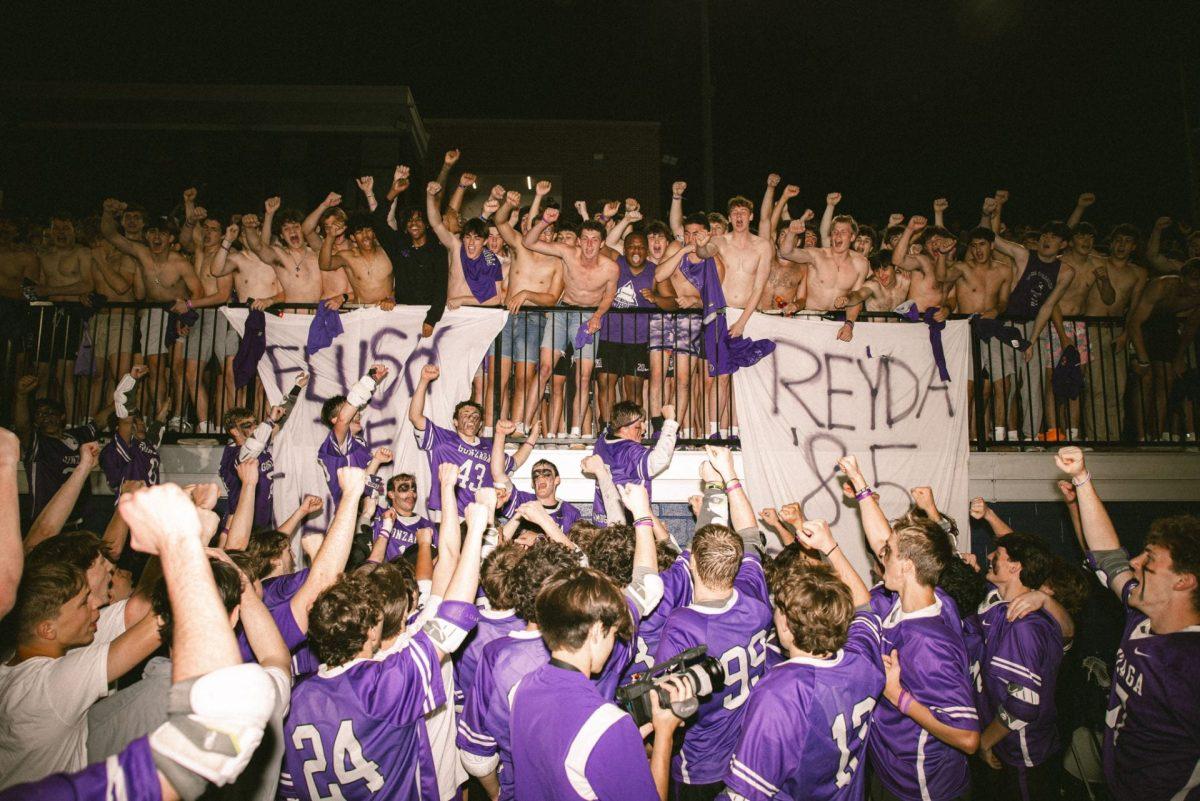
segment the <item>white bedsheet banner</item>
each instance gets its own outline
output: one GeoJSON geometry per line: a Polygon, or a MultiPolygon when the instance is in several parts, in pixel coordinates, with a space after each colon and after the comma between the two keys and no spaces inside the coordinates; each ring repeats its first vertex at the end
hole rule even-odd
{"type": "Polygon", "coordinates": [[[746,336],[776,340],[776,352],[752,367],[738,370],[733,379],[748,490],[756,509],[802,501],[805,517],[828,519],[849,559],[865,578],[869,576],[869,559],[854,503],[845,499],[836,473],[839,456],[855,454],[866,478],[880,494],[882,507],[889,518],[901,514],[909,505],[908,488],[925,485],[932,487],[938,507],[959,522],[960,550],[969,550],[968,499],[968,433],[969,323],[950,320],[941,334],[950,381],[942,382],[933,359],[928,328],[924,323],[858,323],[851,343],[835,339],[841,323],[754,315],[747,328],[746,336]]]}
{"type": "MultiPolygon", "coordinates": [[[[385,477],[396,471],[412,473],[418,477],[420,509],[424,507],[425,493],[430,485],[427,460],[416,444],[406,410],[424,364],[437,363],[442,371],[428,393],[424,414],[440,426],[449,427],[454,404],[470,397],[472,377],[508,318],[505,310],[464,307],[445,313],[430,339],[418,339],[427,307],[398,306],[389,312],[375,308],[355,310],[341,315],[344,331],[331,345],[308,357],[304,350],[313,316],[292,314],[266,316],[266,350],[257,370],[270,403],[278,403],[292,386],[298,373],[307,372],[312,376],[283,430],[275,437],[271,449],[275,465],[274,508],[278,521],[293,513],[304,494],[313,494],[326,500],[325,513],[310,520],[305,531],[324,531],[332,514],[327,484],[315,453],[330,431],[320,420],[321,405],[327,398],[344,393],[377,362],[388,367],[389,373],[362,414],[365,441],[372,450],[385,446],[393,448],[395,461],[379,471],[385,477]]],[[[224,308],[224,312],[239,335],[244,329],[248,310],[224,308]]]]}

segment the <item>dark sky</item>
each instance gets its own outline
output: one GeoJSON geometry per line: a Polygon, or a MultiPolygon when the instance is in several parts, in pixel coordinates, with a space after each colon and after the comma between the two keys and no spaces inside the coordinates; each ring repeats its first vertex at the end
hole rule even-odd
{"type": "MultiPolygon", "coordinates": [[[[820,211],[826,191],[843,191],[845,209],[867,217],[926,211],[935,195],[949,196],[952,220],[974,221],[982,195],[1002,187],[1012,190],[1011,218],[1033,221],[1067,214],[1080,190],[1101,196],[1092,218],[1104,225],[1127,219],[1146,227],[1158,213],[1187,214],[1190,204],[1181,69],[1189,75],[1193,126],[1200,108],[1200,52],[1194,3],[1068,2],[1057,0],[906,0],[886,2],[800,2],[711,0],[718,199],[741,192],[758,199],[766,173],[775,170],[802,187],[801,203],[820,211]]],[[[424,116],[543,118],[649,119],[663,122],[662,153],[679,157],[678,167],[664,166],[664,185],[677,176],[701,184],[699,0],[585,2],[549,0],[541,3],[326,3],[321,6],[273,3],[274,13],[247,11],[259,4],[86,4],[25,5],[27,10],[7,9],[0,44],[5,76],[26,80],[138,82],[408,84],[424,116]]]]}

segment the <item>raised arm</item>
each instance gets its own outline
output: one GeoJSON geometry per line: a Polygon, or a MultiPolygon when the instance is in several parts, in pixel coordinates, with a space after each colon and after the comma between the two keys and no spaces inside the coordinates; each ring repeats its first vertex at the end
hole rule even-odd
{"type": "Polygon", "coordinates": [[[629,228],[636,222],[642,220],[642,215],[639,209],[628,210],[621,220],[617,222],[607,236],[604,243],[608,247],[620,254],[624,255],[624,250],[623,243],[625,235],[629,228]]]}
{"type": "Polygon", "coordinates": [[[541,218],[531,225],[529,229],[523,237],[522,244],[529,250],[546,255],[550,255],[565,259],[573,254],[573,248],[563,243],[557,242],[544,242],[540,239],[542,232],[559,218],[559,209],[549,208],[543,212],[541,218]]]}
{"type": "Polygon", "coordinates": [[[97,443],[90,442],[80,445],[79,450],[80,461],[61,487],[57,490],[32,524],[24,543],[25,553],[29,552],[40,542],[59,534],[69,518],[89,477],[91,471],[98,462],[100,447],[97,443]]]}
{"type": "Polygon", "coordinates": [[[427,215],[431,226],[442,245],[451,250],[457,246],[456,240],[444,223],[437,199],[442,187],[439,183],[430,182],[427,186],[426,197],[427,215]]]}
{"type": "Polygon", "coordinates": [[[350,423],[354,418],[370,401],[372,395],[388,374],[388,368],[382,364],[376,363],[371,368],[367,374],[360,378],[347,394],[346,400],[333,423],[333,428],[335,435],[339,442],[344,441],[349,429],[350,423]]]}
{"type": "Polygon", "coordinates": [[[15,603],[17,589],[22,574],[24,554],[21,541],[18,495],[17,469],[20,458],[20,441],[14,433],[5,429],[0,429],[0,617],[6,615],[15,603]]]}
{"type": "Polygon", "coordinates": [[[230,519],[223,548],[227,550],[244,550],[248,545],[253,527],[259,467],[257,459],[238,462],[235,469],[241,483],[237,507],[230,519]]]}
{"type": "Polygon", "coordinates": [[[773,173],[768,175],[763,197],[760,206],[757,233],[759,237],[770,239],[772,235],[771,221],[774,205],[774,193],[781,179],[778,174],[773,173]]]}
{"type": "Polygon", "coordinates": [[[682,199],[687,187],[687,183],[683,181],[677,181],[672,184],[672,198],[669,213],[669,224],[673,234],[678,240],[682,241],[684,234],[684,216],[682,206],[682,199]]]}
{"type": "Polygon", "coordinates": [[[625,509],[618,489],[613,481],[609,467],[600,456],[592,454],[581,460],[580,466],[583,472],[592,475],[601,494],[605,513],[605,519],[609,526],[621,524],[625,522],[625,509]]]}
{"type": "MultiPolygon", "coordinates": [[[[783,190],[780,198],[772,210],[768,230],[767,238],[771,239],[773,245],[774,243],[774,234],[778,229],[783,217],[787,212],[787,203],[799,194],[799,187],[795,185],[786,185],[783,190]]],[[[806,222],[812,215],[812,211],[807,211],[807,217],[801,218],[806,222]]]]}
{"type": "Polygon", "coordinates": [[[1147,262],[1156,270],[1162,273],[1173,273],[1179,271],[1179,266],[1161,253],[1161,241],[1163,232],[1172,224],[1171,218],[1163,216],[1157,219],[1148,238],[1145,254],[1147,262]]]}
{"type": "Polygon", "coordinates": [[[262,221],[262,228],[263,234],[253,245],[253,251],[258,258],[265,263],[274,266],[282,267],[286,266],[279,254],[270,242],[274,224],[274,216],[281,206],[281,197],[275,196],[266,199],[264,203],[264,215],[262,221]]]}
{"type": "Polygon", "coordinates": [[[656,266],[654,278],[656,282],[667,282],[680,264],[684,256],[694,252],[695,248],[693,245],[685,245],[676,249],[675,253],[663,260],[662,263],[656,266]]]}
{"type": "Polygon", "coordinates": [[[829,247],[831,243],[830,237],[832,226],[832,220],[835,213],[836,207],[842,198],[841,194],[837,192],[827,193],[826,205],[821,218],[819,226],[820,241],[822,247],[829,247]]]}
{"type": "Polygon", "coordinates": [[[341,500],[334,513],[333,519],[313,561],[307,578],[289,603],[296,622],[301,631],[307,632],[309,610],[319,594],[335,582],[346,566],[354,536],[358,505],[365,488],[367,474],[361,468],[343,467],[338,470],[337,479],[342,490],[341,500]]]}
{"type": "Polygon", "coordinates": [[[510,420],[501,420],[496,423],[492,445],[490,464],[490,471],[493,483],[498,486],[511,486],[512,483],[505,469],[505,443],[507,435],[516,430],[516,424],[510,420]]]}
{"type": "Polygon", "coordinates": [[[425,429],[427,420],[424,414],[424,406],[429,385],[440,376],[440,370],[437,365],[429,363],[422,368],[420,377],[411,397],[408,409],[408,418],[416,430],[422,433],[425,429]]]}
{"type": "Polygon", "coordinates": [[[1094,556],[1097,564],[1107,575],[1110,588],[1121,598],[1124,586],[1134,577],[1129,567],[1127,554],[1122,557],[1115,554],[1121,550],[1120,539],[1092,480],[1091,474],[1086,467],[1083,451],[1079,447],[1069,446],[1060,449],[1055,458],[1057,466],[1068,475],[1075,489],[1084,538],[1087,548],[1094,556]]]}
{"type": "Polygon", "coordinates": [[[891,533],[891,526],[878,503],[878,499],[872,491],[860,469],[855,456],[849,455],[838,460],[838,465],[853,487],[858,504],[863,529],[872,552],[879,556],[891,533]]]}
{"type": "Polygon", "coordinates": [[[797,247],[797,238],[805,233],[806,220],[803,216],[801,219],[790,221],[788,228],[788,234],[778,252],[778,256],[785,260],[801,264],[815,264],[815,259],[812,249],[797,247]]]}
{"type": "Polygon", "coordinates": [[[1000,517],[996,513],[982,497],[976,497],[971,500],[969,509],[972,518],[985,521],[990,527],[995,538],[1001,538],[1014,530],[1000,517]]]}
{"type": "Polygon", "coordinates": [[[912,239],[917,232],[923,230],[927,224],[926,218],[915,214],[908,221],[900,238],[892,252],[891,260],[893,265],[898,269],[906,271],[922,270],[927,266],[918,256],[910,254],[912,239]]]}
{"type": "Polygon", "coordinates": [[[944,227],[945,223],[944,213],[949,204],[947,198],[938,198],[933,201],[934,221],[935,226],[944,227]]]}
{"type": "Polygon", "coordinates": [[[306,216],[302,223],[302,231],[309,246],[316,250],[320,250],[323,238],[317,230],[321,217],[327,210],[340,204],[342,199],[339,193],[330,192],[326,197],[315,209],[306,216]]]}
{"type": "Polygon", "coordinates": [[[1096,200],[1095,194],[1091,193],[1083,193],[1078,197],[1076,205],[1066,221],[1066,225],[1073,229],[1082,219],[1087,208],[1094,204],[1096,200]]]}
{"type": "Polygon", "coordinates": [[[819,551],[842,581],[850,589],[854,607],[864,607],[870,604],[870,595],[868,587],[851,564],[831,531],[827,522],[823,520],[810,520],[805,522],[796,531],[797,540],[807,547],[819,551]]]}

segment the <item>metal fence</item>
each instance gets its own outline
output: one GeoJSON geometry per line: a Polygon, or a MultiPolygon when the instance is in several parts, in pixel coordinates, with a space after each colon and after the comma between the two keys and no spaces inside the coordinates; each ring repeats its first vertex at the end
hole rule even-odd
{"type": "MultiPolygon", "coordinates": [[[[527,308],[512,316],[476,375],[473,397],[485,407],[485,426],[510,418],[526,429],[539,419],[544,440],[584,441],[595,437],[621,400],[637,401],[649,414],[647,437],[653,434],[665,404],[674,407],[683,445],[715,440],[737,445],[737,407],[728,377],[709,378],[700,311],[609,310],[594,336],[585,336],[592,309],[527,308]]],[[[1200,383],[1194,342],[1177,348],[1159,341],[1173,332],[1146,331],[1152,363],[1144,368],[1131,354],[1123,319],[1086,317],[1065,320],[1066,344],[1053,325],[1028,347],[1028,358],[1007,339],[1027,337],[1032,324],[1016,323],[996,334],[973,326],[970,401],[972,447],[979,450],[1040,447],[1068,442],[1091,447],[1176,446],[1195,442],[1200,383]],[[1074,342],[1080,358],[1077,369],[1061,363],[1065,345],[1074,342]]],[[[265,412],[265,397],[256,381],[239,390],[234,385],[232,366],[239,339],[218,309],[199,310],[189,324],[163,304],[109,303],[102,308],[38,302],[23,306],[11,303],[0,317],[0,356],[8,381],[0,399],[0,421],[11,426],[15,402],[29,403],[29,395],[61,401],[69,424],[91,419],[105,429],[115,383],[135,364],[145,364],[151,372],[140,384],[135,402],[144,415],[166,421],[169,438],[202,434],[223,436],[222,417],[231,407],[249,406],[256,415],[265,412]],[[22,396],[21,376],[37,375],[37,388],[22,396]]],[[[287,304],[273,309],[311,315],[313,305],[287,304]]],[[[910,325],[893,314],[875,314],[859,318],[910,325]]]]}

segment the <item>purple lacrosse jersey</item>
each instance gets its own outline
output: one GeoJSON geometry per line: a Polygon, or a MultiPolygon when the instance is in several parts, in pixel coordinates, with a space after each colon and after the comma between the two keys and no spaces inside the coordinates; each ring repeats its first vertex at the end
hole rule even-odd
{"type": "Polygon", "coordinates": [[[394,521],[389,531],[382,515],[382,510],[378,511],[372,525],[372,543],[376,542],[381,536],[386,536],[388,540],[384,556],[384,561],[389,561],[401,555],[409,548],[416,544],[416,532],[422,528],[431,528],[433,532],[433,543],[436,548],[438,527],[423,516],[416,515],[405,518],[398,516],[394,521]]]}
{"type": "MultiPolygon", "coordinates": [[[[943,600],[939,597],[928,607],[905,614],[898,599],[882,622],[882,652],[898,649],[903,684],[916,700],[928,707],[940,722],[956,728],[978,731],[980,726],[970,679],[968,660],[960,622],[948,623],[943,600]]],[[[970,778],[966,755],[936,738],[886,700],[881,700],[876,708],[868,742],[872,765],[882,784],[889,792],[906,801],[947,801],[961,796],[969,788],[970,778]]]]}
{"type": "MultiPolygon", "coordinates": [[[[274,526],[273,503],[273,475],[275,470],[272,457],[269,451],[265,450],[257,456],[258,466],[258,478],[255,490],[254,528],[267,528],[274,526]]],[[[227,494],[226,504],[227,518],[233,515],[239,502],[242,484],[236,470],[240,448],[236,443],[229,443],[224,448],[220,462],[219,475],[226,488],[227,494]]]]}
{"type": "Polygon", "coordinates": [[[1200,626],[1193,626],[1168,634],[1153,634],[1148,617],[1129,606],[1129,598],[1140,585],[1133,579],[1123,587],[1123,599],[1127,607],[1126,625],[1116,658],[1103,747],[1103,764],[1108,787],[1117,801],[1168,798],[1195,801],[1200,798],[1200,683],[1195,680],[1196,666],[1200,664],[1200,626]]]}
{"type": "Polygon", "coordinates": [[[655,608],[640,621],[637,631],[634,657],[621,680],[620,685],[626,684],[636,674],[646,672],[653,664],[662,629],[671,612],[692,602],[693,583],[689,565],[690,553],[685,550],[668,569],[659,573],[664,587],[664,596],[655,608]]]}
{"type": "MultiPolygon", "coordinates": [[[[307,633],[301,630],[291,609],[290,596],[275,605],[266,606],[285,644],[294,657],[301,650],[307,650],[307,633]]],[[[257,658],[249,643],[243,627],[240,622],[235,629],[235,637],[238,643],[240,652],[244,662],[256,662],[257,658]]],[[[312,672],[311,671],[293,671],[294,673],[305,672],[312,672]]]]}
{"type": "MultiPolygon", "coordinates": [[[[617,260],[619,270],[616,293],[611,305],[612,309],[639,308],[658,309],[657,305],[647,299],[641,294],[644,289],[653,289],[655,265],[646,261],[640,273],[634,274],[624,256],[620,256],[617,260]]],[[[649,330],[650,314],[620,313],[622,314],[605,314],[600,331],[600,338],[609,342],[644,344],[649,343],[649,330]]]]}
{"type": "MultiPolygon", "coordinates": [[[[1057,754],[1059,746],[1056,709],[1054,702],[1057,676],[1063,653],[1063,640],[1060,625],[1044,610],[1039,610],[1018,620],[1009,621],[1002,615],[988,628],[980,667],[983,690],[979,706],[981,724],[985,726],[996,717],[1012,731],[993,747],[993,754],[1007,765],[1036,767],[1057,754]]],[[[998,607],[1007,608],[1006,602],[998,607]]]]}
{"type": "Polygon", "coordinates": [[[617,689],[629,671],[636,656],[641,615],[637,606],[627,590],[624,594],[627,608],[632,619],[632,636],[630,640],[616,638],[611,652],[600,672],[593,679],[599,693],[605,700],[610,701],[615,699],[617,689]]]}
{"type": "Polygon", "coordinates": [[[317,457],[326,479],[334,505],[340,502],[341,490],[337,477],[337,471],[342,467],[351,466],[365,469],[370,462],[371,456],[368,446],[362,438],[349,433],[344,444],[337,442],[332,429],[318,449],[317,457]]]}
{"type": "Polygon", "coordinates": [[[722,781],[740,733],[746,702],[752,688],[764,675],[767,665],[767,641],[772,625],[772,615],[761,564],[757,556],[749,554],[743,557],[730,599],[719,608],[693,603],[670,612],[662,629],[654,660],[661,662],[699,644],[708,645],[708,655],[719,660],[724,670],[726,688],[713,693],[701,702],[694,722],[685,729],[682,748],[672,760],[671,777],[686,784],[706,784],[722,781]]]}
{"type": "MultiPolygon", "coordinates": [[[[600,436],[596,441],[593,451],[609,468],[614,483],[618,486],[631,483],[635,483],[645,487],[648,494],[651,494],[651,477],[649,470],[648,461],[651,449],[640,443],[620,438],[612,439],[600,436]]],[[[595,492],[593,507],[593,519],[600,524],[607,522],[602,495],[598,487],[595,492]]],[[[625,521],[611,521],[615,523],[620,523],[625,521]]]]}
{"type": "Polygon", "coordinates": [[[290,602],[291,598],[297,593],[309,576],[309,568],[304,568],[295,572],[266,578],[262,580],[262,602],[269,608],[290,602]]]}
{"type": "Polygon", "coordinates": [[[830,659],[793,657],[772,668],[750,693],[738,743],[724,779],[727,790],[754,801],[777,799],[824,801],[862,801],[866,787],[866,748],[873,710],[885,684],[880,650],[881,634],[879,617],[862,610],[852,619],[846,644],[830,659]]]}
{"type": "Polygon", "coordinates": [[[500,799],[514,799],[510,702],[511,692],[520,680],[549,661],[549,653],[538,631],[515,631],[497,639],[482,648],[472,687],[467,694],[462,713],[459,718],[456,742],[460,749],[479,757],[499,756],[498,778],[500,786],[500,799]]]}
{"type": "MultiPolygon", "coordinates": [[[[353,801],[357,799],[439,799],[437,775],[423,716],[446,702],[438,652],[426,632],[419,631],[399,650],[366,659],[357,659],[333,668],[325,666],[295,686],[284,728],[285,753],[278,798],[311,801],[335,797],[353,801]]],[[[475,613],[471,605],[443,602],[438,618],[452,611],[446,622],[473,624],[475,613]]]]}
{"type": "MultiPolygon", "coordinates": [[[[100,465],[110,490],[119,495],[120,487],[124,481],[142,481],[148,486],[158,485],[160,478],[160,462],[158,446],[155,442],[140,438],[135,438],[127,442],[115,433],[113,439],[101,449],[99,459],[100,465]]],[[[163,429],[159,426],[159,431],[155,440],[160,443],[163,429]]]]}
{"type": "Polygon", "coordinates": [[[511,610],[496,611],[488,609],[480,609],[480,616],[478,624],[455,655],[454,666],[456,702],[464,703],[474,681],[478,664],[484,648],[488,644],[513,632],[523,631],[527,623],[511,610]]]}
{"type": "MultiPolygon", "coordinates": [[[[565,534],[582,515],[574,505],[564,501],[558,501],[553,507],[546,507],[551,517],[565,534]]],[[[516,514],[518,508],[525,503],[537,500],[536,494],[513,488],[508,500],[498,512],[501,516],[509,518],[516,514]]]]}
{"type": "MultiPolygon", "coordinates": [[[[441,464],[447,462],[458,466],[458,480],[456,485],[457,511],[461,515],[468,504],[474,501],[475,493],[480,488],[494,486],[491,475],[490,464],[492,444],[492,438],[479,437],[476,444],[468,443],[453,430],[442,428],[427,419],[424,430],[415,432],[419,447],[428,453],[431,474],[434,478],[427,502],[428,510],[440,510],[440,491],[436,479],[441,464]]],[[[510,472],[516,466],[510,457],[506,457],[505,472],[510,472]]]]}
{"type": "Polygon", "coordinates": [[[37,781],[12,786],[0,792],[0,801],[93,801],[97,799],[127,801],[160,801],[162,797],[158,776],[147,735],[131,741],[119,754],[113,755],[73,773],[57,773],[37,781]]]}
{"type": "Polygon", "coordinates": [[[547,664],[520,680],[512,701],[513,763],[516,775],[515,796],[523,801],[560,801],[564,799],[601,799],[605,801],[656,801],[659,797],[646,758],[642,738],[631,716],[606,700],[582,672],[547,664]]]}
{"type": "MultiPolygon", "coordinates": [[[[98,440],[97,431],[92,424],[66,429],[60,437],[43,435],[35,429],[31,435],[30,446],[25,454],[24,465],[28,479],[31,508],[30,516],[35,519],[80,462],[79,448],[81,444],[98,440]]],[[[91,494],[89,487],[85,482],[75,509],[82,508],[91,494]]]]}

